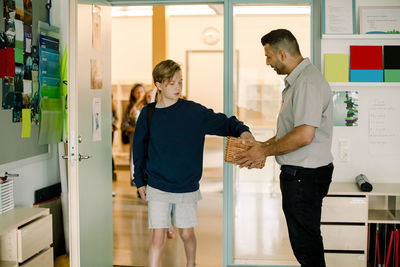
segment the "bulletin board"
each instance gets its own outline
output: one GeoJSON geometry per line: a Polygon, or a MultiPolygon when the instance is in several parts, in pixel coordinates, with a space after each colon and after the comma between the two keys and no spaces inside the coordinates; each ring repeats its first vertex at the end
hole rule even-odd
{"type": "Polygon", "coordinates": [[[0,165],[15,161],[24,159],[32,157],[39,155],[48,153],[48,149],[49,145],[38,145],[38,135],[39,129],[38,125],[32,125],[30,138],[21,138],[22,127],[22,123],[13,123],[11,120],[11,110],[0,110],[0,123],[1,127],[0,142],[0,165]]]}
{"type": "MultiPolygon", "coordinates": [[[[31,127],[31,138],[21,138],[22,130],[22,123],[12,123],[12,110],[0,109],[0,165],[41,155],[49,153],[49,145],[38,145],[38,138],[39,126],[34,124],[31,127]]],[[[38,21],[47,21],[47,15],[45,6],[48,1],[46,0],[34,0],[32,3],[32,43],[36,44],[38,21]]],[[[0,21],[3,22],[3,7],[4,1],[0,1],[0,21]]],[[[0,99],[2,99],[2,83],[0,78],[0,99]]],[[[0,31],[4,31],[4,23],[0,23],[0,31]]]]}

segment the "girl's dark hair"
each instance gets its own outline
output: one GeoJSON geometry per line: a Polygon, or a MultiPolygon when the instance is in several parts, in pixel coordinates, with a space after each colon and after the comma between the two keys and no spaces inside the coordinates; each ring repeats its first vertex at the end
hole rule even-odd
{"type": "Polygon", "coordinates": [[[168,59],[158,63],[154,68],[152,74],[154,83],[159,82],[161,83],[165,81],[170,81],[173,77],[176,72],[181,70],[181,66],[173,60],[168,59]]]}
{"type": "Polygon", "coordinates": [[[144,88],[143,84],[139,83],[135,83],[132,88],[130,92],[129,105],[129,106],[133,106],[137,101],[137,100],[134,95],[134,93],[135,89],[139,87],[143,87],[144,88]]]}
{"type": "Polygon", "coordinates": [[[289,30],[283,29],[278,29],[272,31],[265,35],[261,38],[261,43],[264,47],[267,43],[268,44],[270,45],[272,50],[276,53],[277,51],[281,49],[285,50],[290,53],[293,57],[294,56],[300,55],[300,51],[298,43],[295,37],[289,30]]]}

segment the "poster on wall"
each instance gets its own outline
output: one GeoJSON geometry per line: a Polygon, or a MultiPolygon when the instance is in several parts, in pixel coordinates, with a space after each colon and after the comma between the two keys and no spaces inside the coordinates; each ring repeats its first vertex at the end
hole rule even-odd
{"type": "Polygon", "coordinates": [[[345,126],[347,127],[358,126],[358,91],[333,91],[333,102],[334,106],[333,123],[334,126],[345,126]]]}
{"type": "Polygon", "coordinates": [[[92,47],[99,50],[101,49],[101,7],[96,5],[92,5],[92,47]]]}
{"type": "Polygon", "coordinates": [[[91,89],[102,89],[103,87],[102,66],[102,62],[99,60],[95,59],[91,59],[91,89]]]}
{"type": "Polygon", "coordinates": [[[370,100],[369,107],[369,150],[371,155],[391,155],[400,154],[399,146],[400,148],[400,119],[399,121],[400,111],[397,99],[385,96],[377,96],[370,100]]]}
{"type": "Polygon", "coordinates": [[[382,33],[391,34],[400,34],[400,6],[381,6],[383,7],[375,6],[366,6],[364,7],[359,7],[360,34],[372,34],[376,33],[378,34],[382,33]]]}
{"type": "Polygon", "coordinates": [[[323,0],[324,8],[323,6],[324,22],[324,34],[354,34],[354,0],[323,0]]]}

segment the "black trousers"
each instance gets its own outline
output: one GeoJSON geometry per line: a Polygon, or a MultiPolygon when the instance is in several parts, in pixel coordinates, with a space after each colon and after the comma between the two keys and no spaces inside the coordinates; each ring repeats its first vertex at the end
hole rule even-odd
{"type": "Polygon", "coordinates": [[[284,165],[281,167],[280,184],[282,195],[282,203],[283,209],[286,219],[291,245],[296,258],[302,267],[325,267],[324,250],[322,238],[320,230],[322,200],[327,194],[332,179],[333,163],[315,169],[284,165]]]}

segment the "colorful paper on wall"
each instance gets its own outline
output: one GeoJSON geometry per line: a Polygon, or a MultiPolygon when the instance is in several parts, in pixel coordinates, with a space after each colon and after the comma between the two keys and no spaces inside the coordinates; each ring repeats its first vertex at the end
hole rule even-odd
{"type": "Polygon", "coordinates": [[[379,70],[383,69],[383,57],[382,46],[350,46],[350,69],[355,70],[379,70]]]}
{"type": "Polygon", "coordinates": [[[384,46],[383,50],[384,56],[384,69],[400,69],[400,46],[384,46]]]}
{"type": "Polygon", "coordinates": [[[68,138],[68,108],[67,104],[68,84],[68,71],[67,73],[68,67],[68,50],[66,45],[62,59],[62,61],[60,69],[61,83],[60,87],[63,98],[64,108],[64,135],[67,140],[68,138]]]}
{"type": "Polygon", "coordinates": [[[400,82],[400,69],[385,69],[384,72],[384,81],[387,82],[400,82]]]}
{"type": "Polygon", "coordinates": [[[24,23],[28,25],[31,25],[32,23],[32,0],[24,0],[24,23]]]}
{"type": "Polygon", "coordinates": [[[23,64],[24,62],[24,54],[23,49],[17,48],[15,48],[15,63],[18,63],[23,64]]]}
{"type": "Polygon", "coordinates": [[[0,62],[5,62],[1,64],[0,65],[0,78],[4,78],[6,73],[6,64],[7,60],[6,57],[6,53],[5,49],[0,49],[0,62]]]}
{"type": "Polygon", "coordinates": [[[19,20],[15,20],[15,47],[18,48],[23,49],[24,35],[24,28],[23,21],[19,20]]]}
{"type": "Polygon", "coordinates": [[[23,91],[23,84],[24,70],[24,66],[21,64],[16,64],[15,67],[15,77],[14,81],[15,91],[16,92],[22,93],[23,91]]]}
{"type": "Polygon", "coordinates": [[[2,108],[5,109],[10,109],[14,107],[14,78],[10,77],[6,77],[2,79],[2,108]]]}
{"type": "MultiPolygon", "coordinates": [[[[14,108],[12,111],[12,115],[13,115],[12,121],[13,123],[17,123],[22,122],[22,109],[19,108],[19,109],[14,108]]],[[[20,98],[21,96],[21,94],[15,94],[18,95],[20,98]]]]}
{"type": "Polygon", "coordinates": [[[16,18],[19,19],[23,20],[24,18],[24,5],[23,0],[15,0],[15,6],[16,14],[16,18]]]}
{"type": "Polygon", "coordinates": [[[5,48],[6,52],[6,72],[5,76],[12,77],[16,76],[15,75],[15,57],[14,48],[8,47],[5,48]]]}
{"type": "Polygon", "coordinates": [[[32,26],[30,25],[24,25],[24,52],[27,53],[31,53],[32,51],[32,26]]]}
{"type": "Polygon", "coordinates": [[[383,70],[355,70],[351,69],[350,72],[350,82],[383,82],[383,70]]]}
{"type": "Polygon", "coordinates": [[[349,55],[345,54],[325,54],[324,57],[324,75],[328,82],[348,82],[349,80],[349,55]]]}
{"type": "Polygon", "coordinates": [[[22,138],[30,138],[31,136],[31,109],[22,109],[22,138]]]}
{"type": "Polygon", "coordinates": [[[15,34],[16,36],[15,29],[15,22],[14,17],[10,17],[10,18],[5,20],[5,33],[7,38],[6,39],[6,45],[9,47],[14,48],[15,46],[15,34]]]}
{"type": "Polygon", "coordinates": [[[41,116],[39,130],[39,137],[38,144],[54,144],[59,143],[62,139],[62,106],[61,99],[54,99],[48,98],[50,99],[43,98],[41,101],[41,116]]]}

